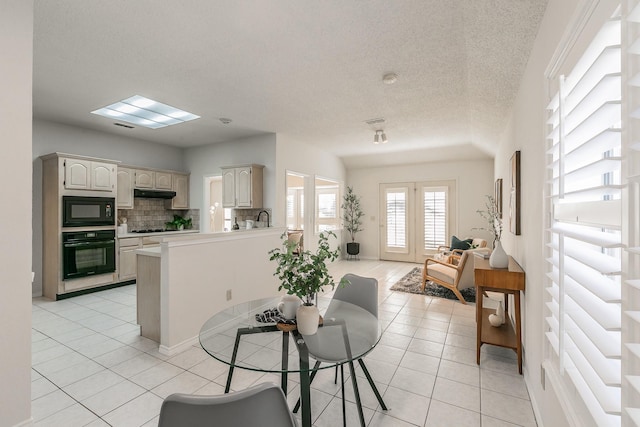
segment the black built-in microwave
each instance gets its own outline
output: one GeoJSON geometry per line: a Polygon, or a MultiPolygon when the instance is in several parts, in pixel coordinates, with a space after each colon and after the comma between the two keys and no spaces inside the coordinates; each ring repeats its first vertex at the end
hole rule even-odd
{"type": "Polygon", "coordinates": [[[115,198],[101,197],[67,196],[63,196],[63,227],[107,226],[115,225],[115,198]]]}

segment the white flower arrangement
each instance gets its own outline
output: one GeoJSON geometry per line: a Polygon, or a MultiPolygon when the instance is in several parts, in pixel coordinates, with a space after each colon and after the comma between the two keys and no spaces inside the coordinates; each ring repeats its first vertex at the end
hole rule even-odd
{"type": "Polygon", "coordinates": [[[494,242],[501,240],[502,228],[503,228],[501,216],[495,199],[492,195],[486,195],[487,202],[485,202],[486,210],[477,210],[476,212],[483,218],[488,222],[488,227],[474,228],[475,229],[484,230],[492,233],[494,238],[494,242]]]}

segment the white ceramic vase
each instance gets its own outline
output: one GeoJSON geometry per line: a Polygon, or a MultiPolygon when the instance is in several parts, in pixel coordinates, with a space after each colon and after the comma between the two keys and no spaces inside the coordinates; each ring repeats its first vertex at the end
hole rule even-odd
{"type": "Polygon", "coordinates": [[[503,305],[502,301],[499,301],[499,304],[496,310],[496,314],[500,319],[500,324],[504,324],[505,322],[505,314],[503,305]]]}
{"type": "Polygon", "coordinates": [[[312,335],[316,333],[318,328],[319,318],[320,314],[318,308],[314,305],[302,305],[297,309],[296,320],[297,328],[300,334],[305,335],[312,335]]]}
{"type": "Polygon", "coordinates": [[[506,253],[502,247],[500,240],[497,240],[495,247],[490,256],[489,261],[489,265],[493,268],[507,268],[509,263],[508,257],[506,253]]]}

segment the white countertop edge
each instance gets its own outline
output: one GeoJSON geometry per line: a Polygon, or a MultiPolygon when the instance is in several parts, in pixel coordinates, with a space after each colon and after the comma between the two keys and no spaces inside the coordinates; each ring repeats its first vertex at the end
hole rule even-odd
{"type": "Polygon", "coordinates": [[[165,236],[185,234],[189,234],[200,233],[200,230],[194,229],[188,230],[180,230],[159,232],[141,233],[133,233],[129,232],[122,234],[117,234],[117,238],[130,238],[149,237],[153,237],[165,235],[165,236]]]}
{"type": "Polygon", "coordinates": [[[280,237],[287,229],[283,227],[270,227],[268,228],[257,228],[249,230],[240,230],[227,232],[209,233],[201,233],[189,235],[173,236],[157,236],[154,240],[170,247],[186,246],[216,242],[231,241],[235,240],[250,239],[274,235],[280,237]]]}
{"type": "Polygon", "coordinates": [[[154,257],[161,257],[161,250],[160,246],[152,246],[154,247],[137,249],[136,248],[135,252],[138,256],[139,255],[154,257]]]}

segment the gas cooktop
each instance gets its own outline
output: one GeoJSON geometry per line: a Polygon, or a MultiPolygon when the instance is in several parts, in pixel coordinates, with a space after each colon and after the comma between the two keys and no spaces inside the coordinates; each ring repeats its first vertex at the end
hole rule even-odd
{"type": "Polygon", "coordinates": [[[141,229],[139,230],[132,230],[129,232],[134,233],[149,233],[164,232],[169,231],[171,230],[159,229],[141,229]]]}

